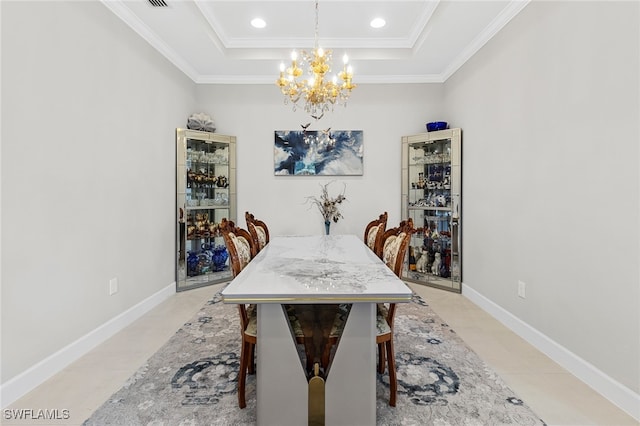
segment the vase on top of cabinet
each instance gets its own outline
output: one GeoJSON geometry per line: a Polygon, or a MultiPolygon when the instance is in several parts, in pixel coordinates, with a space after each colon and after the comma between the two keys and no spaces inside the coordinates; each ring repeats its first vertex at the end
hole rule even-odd
{"type": "Polygon", "coordinates": [[[412,237],[402,278],[410,282],[423,284],[456,292],[461,292],[462,273],[461,252],[461,240],[462,150],[461,129],[455,128],[402,137],[402,218],[412,218],[414,225],[418,230],[412,237]]]}
{"type": "Polygon", "coordinates": [[[228,263],[228,256],[219,227],[222,217],[236,222],[236,137],[209,132],[178,128],[176,132],[176,281],[177,292],[230,280],[233,276],[228,263]]]}

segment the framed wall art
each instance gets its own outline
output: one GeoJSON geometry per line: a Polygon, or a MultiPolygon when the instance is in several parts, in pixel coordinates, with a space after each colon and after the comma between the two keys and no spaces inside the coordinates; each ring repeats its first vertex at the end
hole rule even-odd
{"type": "Polygon", "coordinates": [[[355,175],[363,175],[363,130],[331,130],[309,131],[305,130],[299,131],[274,131],[274,175],[290,175],[294,176],[307,175],[342,176],[355,175]]]}

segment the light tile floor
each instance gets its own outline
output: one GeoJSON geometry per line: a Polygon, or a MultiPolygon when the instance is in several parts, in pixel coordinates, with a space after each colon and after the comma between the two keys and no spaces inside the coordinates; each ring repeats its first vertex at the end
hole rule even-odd
{"type": "MultiPolygon", "coordinates": [[[[549,425],[585,426],[589,425],[618,426],[640,424],[491,317],[463,296],[419,285],[412,285],[442,319],[450,325],[481,358],[485,360],[530,407],[549,425]]],[[[79,425],[112,394],[154,353],[188,320],[192,317],[221,286],[217,285],[179,293],[172,297],[131,325],[11,405],[8,409],[48,409],[69,410],[69,418],[55,421],[13,420],[2,413],[0,425],[79,425]]]]}

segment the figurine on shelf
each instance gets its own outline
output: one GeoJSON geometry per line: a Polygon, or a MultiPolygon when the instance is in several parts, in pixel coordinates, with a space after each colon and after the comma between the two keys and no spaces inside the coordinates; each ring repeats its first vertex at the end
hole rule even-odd
{"type": "Polygon", "coordinates": [[[219,224],[215,223],[211,224],[210,225],[211,235],[215,237],[219,237],[220,235],[220,233],[219,224]]]}
{"type": "Polygon", "coordinates": [[[449,275],[448,270],[446,264],[446,262],[441,262],[440,268],[439,271],[439,276],[444,278],[448,278],[449,275]]]}
{"type": "Polygon", "coordinates": [[[409,270],[411,271],[415,271],[416,269],[416,261],[415,250],[413,246],[409,246],[409,270]]]}
{"type": "Polygon", "coordinates": [[[222,175],[218,177],[217,178],[217,186],[221,188],[226,188],[228,185],[228,180],[226,176],[222,175]]]}
{"type": "Polygon", "coordinates": [[[426,272],[427,268],[428,258],[429,258],[428,253],[423,251],[421,247],[416,247],[417,258],[416,265],[416,270],[423,273],[426,272]]]}
{"type": "Polygon", "coordinates": [[[207,252],[202,252],[198,254],[198,269],[199,275],[209,273],[211,268],[211,259],[207,252]]]}
{"type": "Polygon", "coordinates": [[[444,257],[444,261],[442,263],[440,270],[440,276],[445,278],[449,278],[450,276],[451,257],[451,253],[450,249],[448,249],[443,253],[444,257]]]}
{"type": "Polygon", "coordinates": [[[443,181],[443,185],[444,189],[445,189],[449,190],[451,187],[450,180],[450,176],[445,176],[443,181]]]}
{"type": "Polygon", "coordinates": [[[196,227],[193,220],[193,215],[188,213],[186,225],[187,233],[187,239],[192,239],[195,235],[196,227]]]}
{"type": "Polygon", "coordinates": [[[438,251],[435,254],[435,259],[433,262],[431,269],[431,273],[434,275],[439,276],[440,274],[441,259],[441,255],[438,251]]]}

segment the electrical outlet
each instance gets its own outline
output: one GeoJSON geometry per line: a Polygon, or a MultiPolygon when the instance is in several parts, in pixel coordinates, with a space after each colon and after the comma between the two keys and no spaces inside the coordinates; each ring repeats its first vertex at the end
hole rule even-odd
{"type": "Polygon", "coordinates": [[[522,298],[526,298],[526,283],[525,283],[522,281],[518,281],[518,296],[522,298]]]}
{"type": "Polygon", "coordinates": [[[118,278],[116,277],[117,278],[112,278],[109,282],[109,295],[113,295],[118,292],[118,278]]]}

